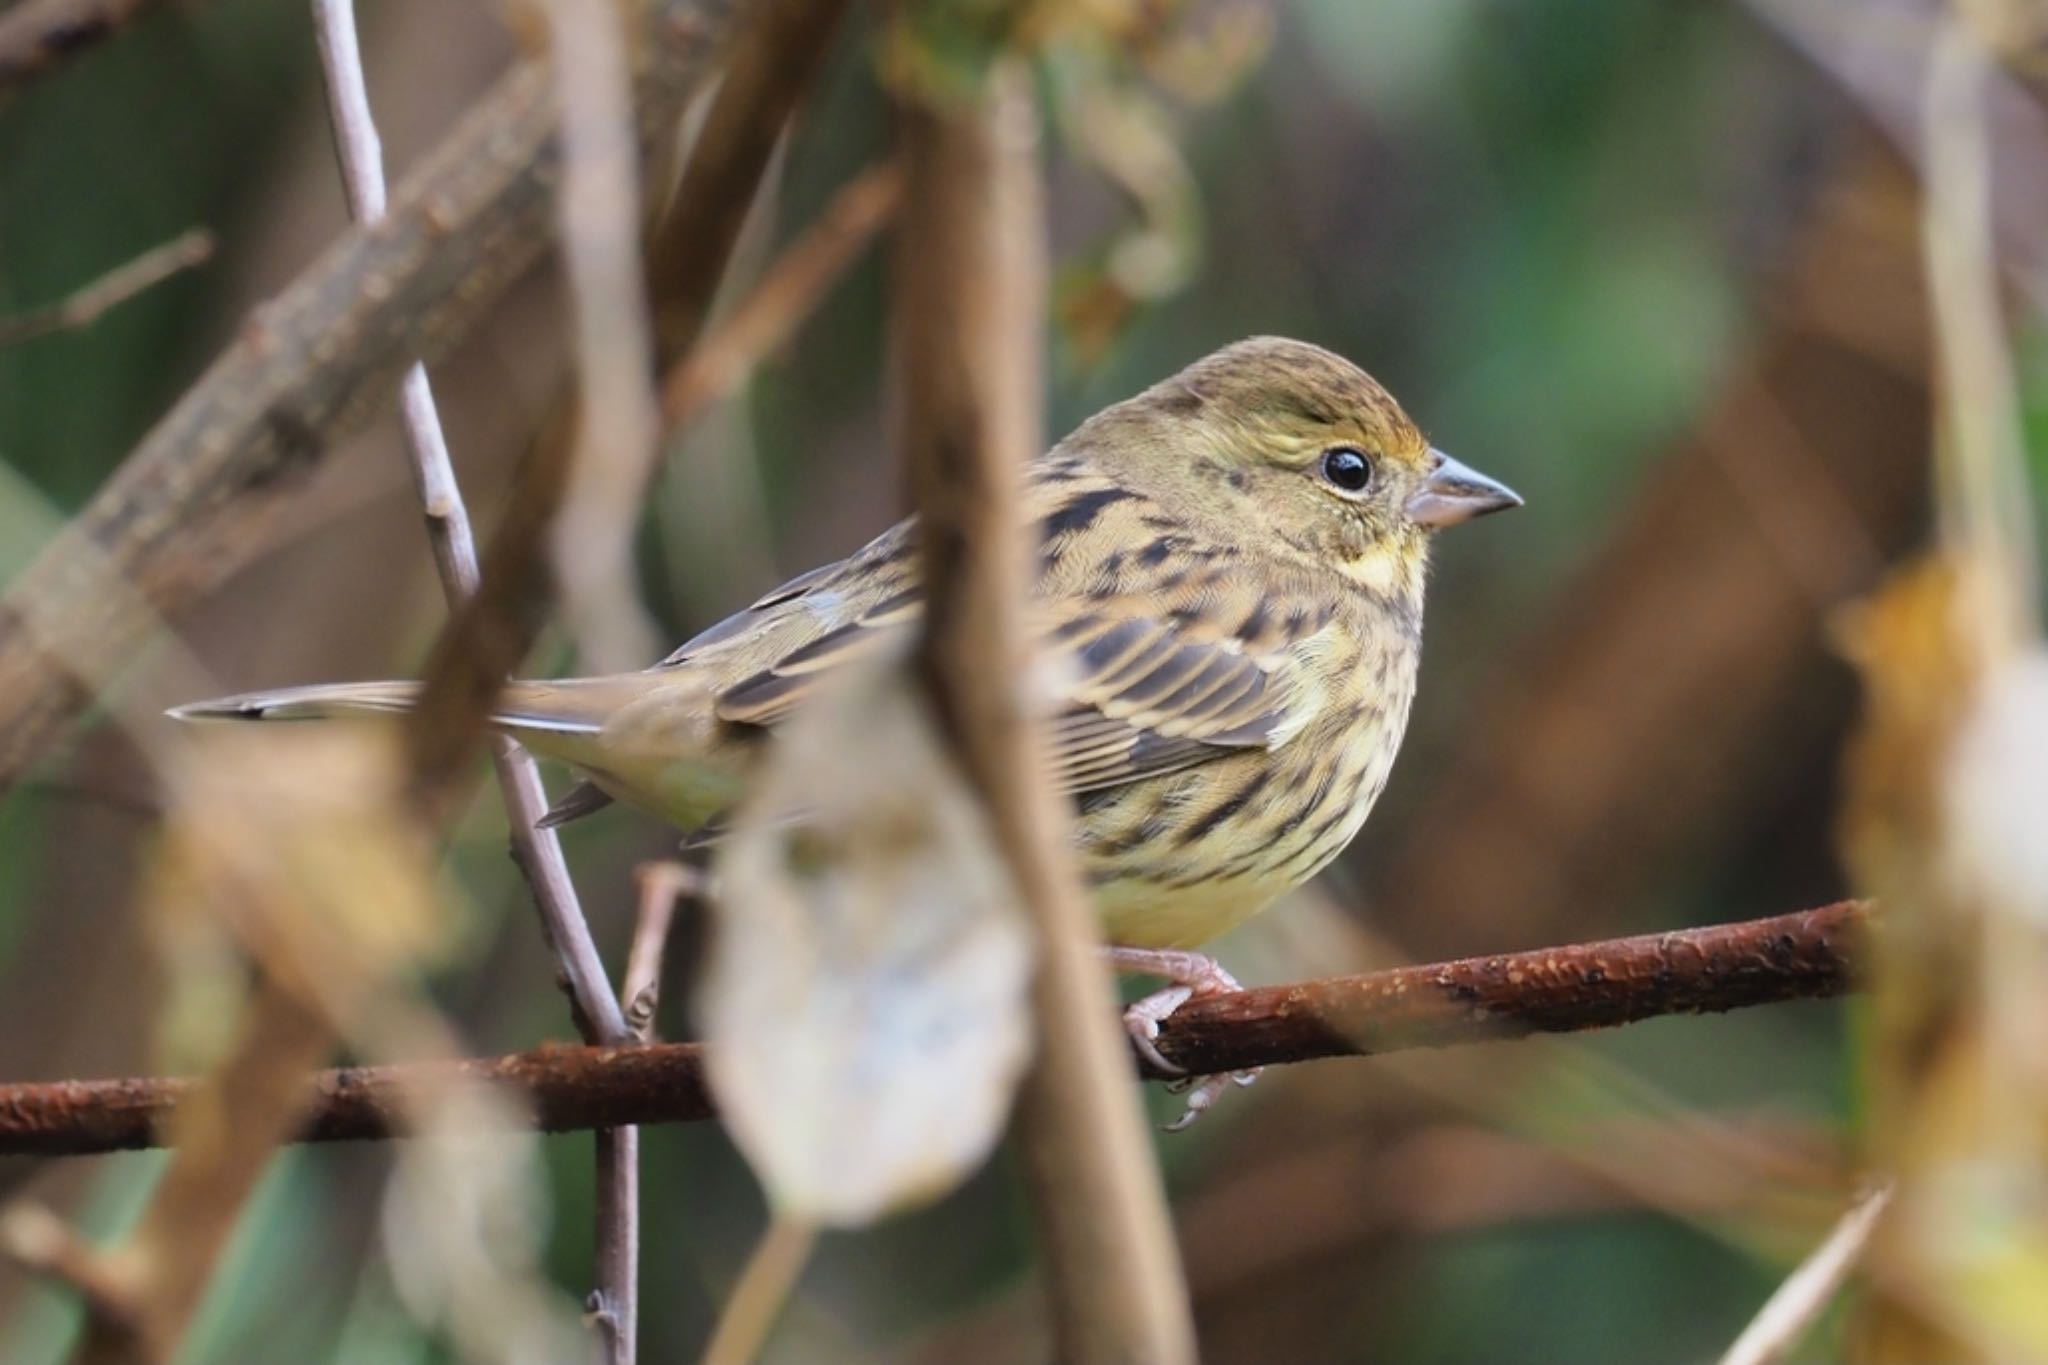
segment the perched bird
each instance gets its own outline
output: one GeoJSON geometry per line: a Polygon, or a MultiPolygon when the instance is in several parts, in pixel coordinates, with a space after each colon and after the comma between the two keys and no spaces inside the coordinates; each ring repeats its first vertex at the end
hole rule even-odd
{"type": "MultiPolygon", "coordinates": [[[[1175,982],[1131,1010],[1133,1036],[1150,1052],[1159,1021],[1193,995],[1236,987],[1213,961],[1189,950],[1231,928],[1325,866],[1355,836],[1387,781],[1415,692],[1430,533],[1522,501],[1510,489],[1438,452],[1380,384],[1340,356],[1301,341],[1257,337],[1227,347],[1087,421],[1029,468],[1022,511],[1037,530],[1036,628],[1063,694],[1048,727],[1051,772],[1077,805],[1076,850],[1118,965],[1175,982]]],[[[638,674],[510,684],[493,722],[535,751],[570,763],[590,779],[552,817],[573,818],[616,797],[692,831],[711,830],[743,793],[762,738],[848,663],[899,641],[922,613],[915,520],[905,520],[846,559],[795,578],[638,674]]],[[[357,683],[249,694],[180,708],[183,718],[304,718],[406,709],[411,683],[357,683]]]]}

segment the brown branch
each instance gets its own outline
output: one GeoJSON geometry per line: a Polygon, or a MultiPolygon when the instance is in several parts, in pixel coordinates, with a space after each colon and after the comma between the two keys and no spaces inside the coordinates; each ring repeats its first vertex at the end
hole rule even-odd
{"type": "MultiPolygon", "coordinates": [[[[295,1141],[324,1142],[389,1138],[409,1131],[410,1097],[434,1093],[455,1084],[497,1084],[526,1099],[537,1130],[554,1133],[706,1119],[715,1113],[702,1074],[700,1048],[690,1043],[611,1047],[554,1044],[493,1058],[334,1069],[320,1072],[295,1141]]],[[[126,1078],[0,1085],[0,1155],[80,1155],[162,1146],[169,1119],[198,1086],[189,1078],[126,1078]]]]}
{"type": "Polygon", "coordinates": [[[13,93],[35,78],[48,74],[56,65],[116,35],[147,10],[154,8],[158,0],[28,0],[0,16],[0,97],[13,93]]]}
{"type": "Polygon", "coordinates": [[[1192,1074],[1210,1074],[1253,1066],[1602,1028],[1676,1014],[1715,1012],[1799,998],[1824,998],[1848,991],[1858,966],[1866,909],[1858,902],[1846,902],[1768,919],[1386,970],[1289,986],[1260,988],[1192,1003],[1173,1015],[1162,1033],[1161,1048],[1168,1058],[1192,1074]]]}
{"type": "MultiPolygon", "coordinates": [[[[15,779],[40,755],[89,695],[73,673],[102,674],[132,657],[154,627],[154,614],[96,590],[95,566],[109,560],[158,613],[173,612],[202,596],[268,546],[284,508],[339,434],[384,409],[411,362],[443,353],[471,329],[487,307],[541,258],[550,234],[552,190],[560,168],[549,74],[543,62],[528,62],[506,76],[396,190],[385,221],[352,228],[246,325],[236,340],[147,436],[71,527],[13,584],[0,610],[0,785],[15,779]],[[63,639],[45,640],[27,622],[62,622],[63,639]],[[37,612],[23,611],[28,596],[40,599],[37,612]]],[[[644,141],[672,125],[728,26],[733,0],[658,0],[638,8],[636,108],[644,141]]]]}
{"type": "Polygon", "coordinates": [[[176,274],[211,259],[215,246],[211,233],[197,227],[151,249],[107,273],[57,302],[0,320],[0,349],[54,333],[86,327],[110,310],[176,274]]]}
{"type": "Polygon", "coordinates": [[[1027,699],[1026,548],[1017,509],[1023,466],[1039,452],[1046,232],[1036,164],[1036,113],[1021,71],[998,64],[977,96],[949,104],[908,102],[900,114],[906,176],[893,297],[906,455],[916,502],[927,605],[917,661],[955,753],[977,790],[1031,923],[1038,961],[1030,999],[1038,1049],[1019,1096],[1016,1123],[1041,1241],[1059,1356],[1076,1361],[1193,1361],[1193,1326],[1160,1176],[1139,1106],[1123,1081],[1108,973],[1094,951],[1094,923],[1067,850],[1066,811],[1043,768],[1031,700],[1027,699]]]}
{"type": "MultiPolygon", "coordinates": [[[[1158,1044],[1169,1060],[1191,1071],[1217,1071],[1603,1028],[1679,1014],[1714,1013],[1793,1000],[1832,998],[1854,989],[1864,969],[1870,911],[1856,901],[1771,918],[1260,988],[1190,1003],[1168,1020],[1158,1044]]],[[[298,1141],[382,1139],[404,1130],[404,1099],[460,1079],[498,1083],[525,1096],[536,1127],[548,1133],[713,1117],[697,1044],[670,1043],[606,1048],[554,1045],[494,1058],[321,1072],[298,1141]]],[[[0,1085],[0,1155],[82,1155],[153,1146],[194,1083],[173,1077],[0,1085]]]]}

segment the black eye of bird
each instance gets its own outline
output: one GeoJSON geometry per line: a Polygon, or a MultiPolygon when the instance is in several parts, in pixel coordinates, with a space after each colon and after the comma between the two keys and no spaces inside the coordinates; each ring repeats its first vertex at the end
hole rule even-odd
{"type": "Polygon", "coordinates": [[[1333,486],[1345,492],[1354,494],[1364,492],[1372,483],[1373,467],[1367,456],[1360,450],[1349,446],[1332,448],[1324,453],[1321,466],[1323,475],[1333,486]]]}

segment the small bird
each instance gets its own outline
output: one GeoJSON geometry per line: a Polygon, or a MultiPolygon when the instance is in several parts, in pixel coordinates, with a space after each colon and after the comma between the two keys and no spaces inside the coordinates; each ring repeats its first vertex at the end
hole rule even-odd
{"type": "MultiPolygon", "coordinates": [[[[1022,503],[1039,548],[1033,626],[1062,693],[1047,727],[1050,773],[1076,805],[1075,848],[1117,966],[1172,982],[1126,1016],[1137,1045],[1168,1074],[1175,1070],[1152,1045],[1161,1021],[1192,997],[1238,988],[1217,963],[1194,951],[1328,865],[1358,831],[1387,781],[1415,693],[1431,532],[1522,502],[1512,490],[1437,451],[1386,390],[1346,359],[1302,341],[1265,337],[1234,343],[1088,420],[1029,468],[1022,503]]],[[[763,738],[849,663],[900,643],[923,612],[914,518],[842,560],[790,580],[641,673],[509,684],[492,722],[538,753],[568,762],[589,779],[549,815],[556,824],[620,799],[700,835],[715,829],[745,791],[763,738]]],[[[180,718],[298,719],[407,709],[414,684],[372,681],[247,694],[177,709],[180,718]]]]}

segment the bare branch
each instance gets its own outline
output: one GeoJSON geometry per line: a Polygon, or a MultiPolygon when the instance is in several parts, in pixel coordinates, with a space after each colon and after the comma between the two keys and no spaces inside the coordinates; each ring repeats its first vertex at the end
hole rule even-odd
{"type": "MultiPolygon", "coordinates": [[[[520,1053],[463,1061],[333,1069],[318,1074],[296,1141],[321,1142],[387,1138],[408,1133],[416,1099],[460,1085],[488,1085],[527,1099],[538,1131],[564,1132],[647,1123],[697,1121],[714,1113],[702,1080],[700,1049],[687,1043],[599,1048],[553,1044],[520,1053]]],[[[0,1155],[80,1155],[161,1146],[169,1119],[197,1088],[188,1078],[128,1078],[0,1085],[0,1155]]]]}
{"type": "Polygon", "coordinates": [[[1160,1045],[1169,1060],[1190,1074],[1211,1074],[1270,1064],[1608,1027],[1673,1014],[1713,1012],[1797,998],[1821,998],[1846,992],[1861,964],[1862,935],[1870,912],[1860,902],[1845,902],[1768,919],[1400,968],[1285,987],[1267,987],[1191,1002],[1164,1024],[1160,1045]]]}
{"type": "Polygon", "coordinates": [[[637,1358],[638,1298],[640,1232],[640,1130],[636,1124],[599,1129],[595,1135],[595,1195],[596,1245],[594,1253],[596,1286],[586,1299],[586,1310],[601,1332],[607,1365],[632,1365],[637,1358]]]}
{"type": "MultiPolygon", "coordinates": [[[[154,617],[95,593],[82,565],[104,555],[158,612],[173,612],[202,596],[268,546],[283,509],[338,435],[381,409],[412,362],[444,353],[544,252],[559,161],[547,65],[530,61],[506,76],[396,190],[387,220],[346,233],[250,322],[202,378],[150,432],[72,526],[15,581],[0,608],[0,785],[15,779],[40,755],[90,694],[61,661],[80,658],[92,674],[128,661],[151,632],[154,617]],[[23,598],[39,597],[45,617],[65,623],[67,639],[52,644],[24,626],[23,598]]],[[[729,25],[732,0],[657,0],[638,7],[636,106],[643,141],[672,125],[729,25]]]]}
{"type": "MultiPolygon", "coordinates": [[[[1157,1044],[1170,1061],[1191,1071],[1215,1071],[1598,1029],[1678,1014],[1710,1013],[1801,999],[1831,998],[1852,990],[1863,971],[1871,912],[1856,901],[1764,919],[1261,988],[1191,1002],[1169,1020],[1157,1044]]],[[[319,1074],[298,1141],[380,1139],[405,1130],[405,1097],[433,1092],[457,1081],[497,1084],[527,1098],[536,1127],[547,1132],[707,1119],[714,1114],[696,1044],[661,1044],[600,1048],[553,1045],[496,1058],[332,1070],[319,1074]]],[[[81,1155],[156,1146],[168,1117],[193,1089],[183,1078],[129,1078],[0,1085],[0,1155],[81,1155]]]]}
{"type": "Polygon", "coordinates": [[[212,235],[204,229],[193,229],[134,258],[58,302],[14,317],[0,318],[0,349],[53,333],[86,327],[110,310],[172,276],[211,259],[215,245],[212,235]]]}

